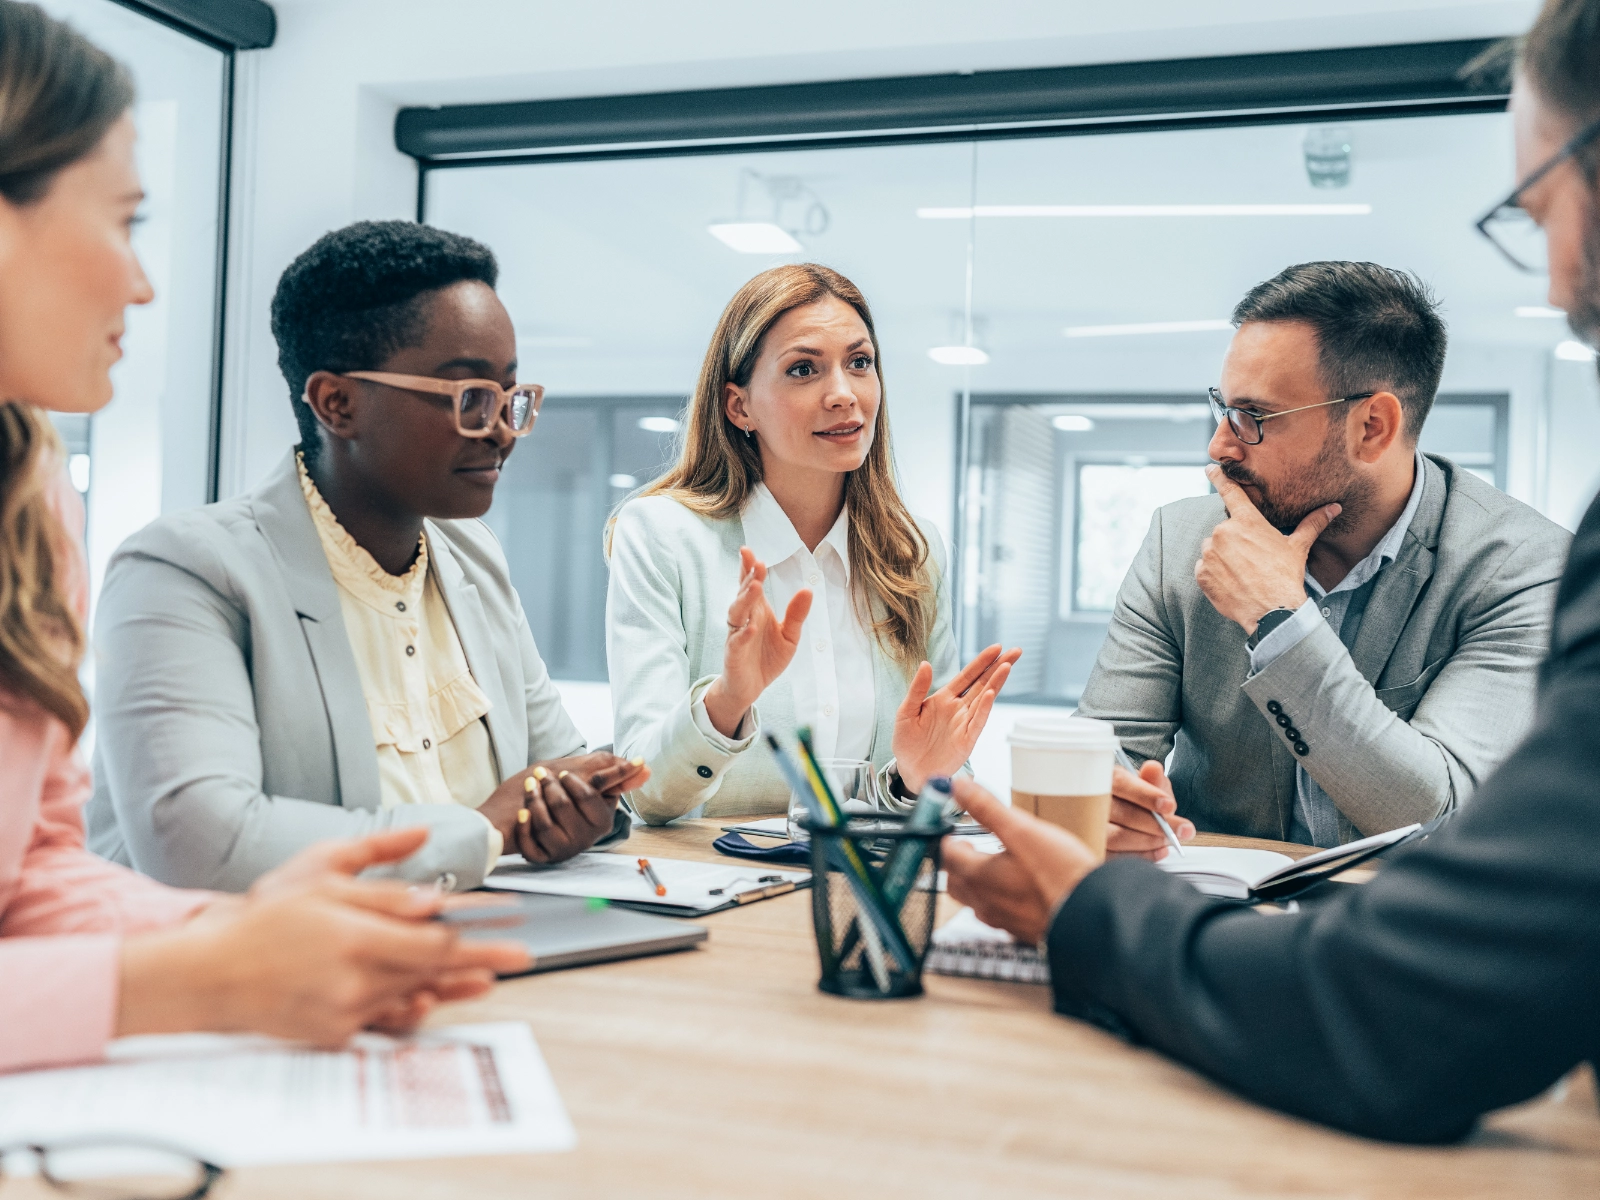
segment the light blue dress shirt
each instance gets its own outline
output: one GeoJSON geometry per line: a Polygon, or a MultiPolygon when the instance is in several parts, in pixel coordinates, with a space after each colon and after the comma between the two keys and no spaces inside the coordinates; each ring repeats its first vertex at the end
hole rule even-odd
{"type": "MultiPolygon", "coordinates": [[[[1249,654],[1251,677],[1259,673],[1310,633],[1319,619],[1326,620],[1348,649],[1353,645],[1377,576],[1397,556],[1422,498],[1425,473],[1420,451],[1416,455],[1415,480],[1405,509],[1377,545],[1338,584],[1325,592],[1308,571],[1304,579],[1308,597],[1289,619],[1270,632],[1249,654]]],[[[1325,847],[1340,845],[1339,811],[1335,803],[1299,763],[1296,767],[1296,806],[1291,820],[1290,841],[1325,847]]]]}

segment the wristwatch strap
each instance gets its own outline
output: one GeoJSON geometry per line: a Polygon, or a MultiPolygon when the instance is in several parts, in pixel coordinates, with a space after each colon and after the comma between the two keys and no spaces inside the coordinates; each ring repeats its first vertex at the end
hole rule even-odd
{"type": "Polygon", "coordinates": [[[1280,625],[1292,618],[1295,610],[1281,607],[1269,611],[1260,619],[1255,631],[1247,638],[1247,646],[1252,650],[1256,648],[1264,638],[1280,625]]]}

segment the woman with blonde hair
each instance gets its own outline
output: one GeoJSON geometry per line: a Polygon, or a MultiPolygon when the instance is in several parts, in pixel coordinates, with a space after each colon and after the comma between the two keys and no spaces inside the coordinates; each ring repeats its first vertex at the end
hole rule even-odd
{"type": "Polygon", "coordinates": [[[915,795],[929,778],[962,768],[1020,651],[990,646],[958,673],[942,544],[937,532],[912,518],[896,488],[877,341],[867,300],[849,279],[819,264],[792,264],[765,271],[742,286],[721,315],[688,408],[678,463],[619,509],[608,532],[607,642],[618,754],[649,760],[653,778],[629,796],[641,817],[658,824],[700,808],[707,815],[785,812],[789,791],[758,737],[763,727],[788,732],[809,724],[819,757],[871,761],[883,792],[903,800],[915,795]]]}
{"type": "Polygon", "coordinates": [[[74,749],[89,712],[78,679],[87,578],[78,544],[84,509],[66,479],[59,441],[44,410],[94,412],[111,400],[110,366],[120,357],[125,308],[154,298],[131,245],[130,230],[143,196],[135,166],[131,84],[111,58],[36,7],[0,0],[0,981],[0,1071],[96,1058],[113,1035],[187,1031],[255,1031],[334,1045],[361,1027],[410,1028],[440,1000],[478,995],[491,986],[495,971],[525,969],[528,957],[517,944],[461,943],[449,927],[429,920],[447,901],[438,894],[351,878],[365,868],[402,859],[418,849],[426,835],[420,828],[314,847],[269,873],[243,898],[167,888],[86,851],[81,814],[89,779],[74,749]]]}

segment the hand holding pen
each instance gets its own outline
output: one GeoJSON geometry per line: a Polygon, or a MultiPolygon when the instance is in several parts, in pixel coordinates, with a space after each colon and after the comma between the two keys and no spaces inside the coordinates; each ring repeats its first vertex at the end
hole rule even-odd
{"type": "Polygon", "coordinates": [[[1182,842],[1193,838],[1196,831],[1192,824],[1179,816],[1171,785],[1160,762],[1152,759],[1137,767],[1120,747],[1116,751],[1118,765],[1113,769],[1112,799],[1107,846],[1108,855],[1135,855],[1158,861],[1169,853],[1183,855],[1182,842]]]}

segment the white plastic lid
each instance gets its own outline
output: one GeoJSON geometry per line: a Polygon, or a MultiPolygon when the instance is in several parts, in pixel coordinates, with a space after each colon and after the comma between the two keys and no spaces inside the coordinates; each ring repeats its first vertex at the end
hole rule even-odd
{"type": "Polygon", "coordinates": [[[1044,750],[1061,749],[1115,750],[1119,744],[1112,722],[1088,718],[1042,715],[1018,718],[1008,735],[1008,744],[1015,747],[1044,750]]]}

